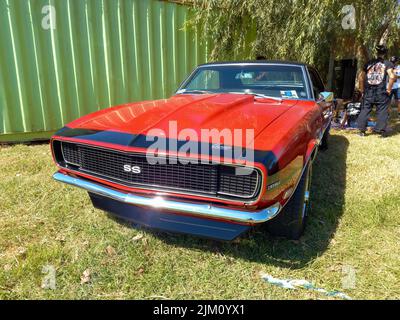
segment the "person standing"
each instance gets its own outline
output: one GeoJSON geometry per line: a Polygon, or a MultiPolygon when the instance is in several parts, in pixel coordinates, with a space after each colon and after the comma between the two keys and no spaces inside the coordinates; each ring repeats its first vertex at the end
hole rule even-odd
{"type": "Polygon", "coordinates": [[[389,108],[391,91],[396,78],[393,71],[394,67],[393,63],[385,59],[388,52],[387,48],[382,45],[376,46],[377,58],[369,61],[366,64],[361,75],[359,87],[363,97],[361,113],[358,118],[358,127],[360,131],[359,136],[365,136],[368,119],[374,105],[376,106],[377,122],[374,131],[383,137],[387,137],[387,127],[389,115],[388,108],[389,108]],[[389,84],[386,83],[389,78],[389,84]]]}
{"type": "Polygon", "coordinates": [[[390,100],[394,99],[396,103],[398,115],[398,118],[400,118],[400,63],[399,65],[400,58],[395,56],[390,59],[390,61],[395,65],[394,69],[394,73],[397,78],[397,79],[392,88],[391,94],[390,96],[390,100]]]}

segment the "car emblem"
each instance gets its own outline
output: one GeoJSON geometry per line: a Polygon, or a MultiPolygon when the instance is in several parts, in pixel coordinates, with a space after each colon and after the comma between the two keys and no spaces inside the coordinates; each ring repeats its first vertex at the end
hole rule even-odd
{"type": "Polygon", "coordinates": [[[125,172],[130,172],[136,174],[140,174],[141,172],[141,168],[138,166],[124,165],[124,167],[123,167],[125,172]]]}

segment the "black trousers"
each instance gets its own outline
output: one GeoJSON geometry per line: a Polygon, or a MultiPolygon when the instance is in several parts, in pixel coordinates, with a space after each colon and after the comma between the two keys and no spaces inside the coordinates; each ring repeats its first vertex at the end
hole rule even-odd
{"type": "Polygon", "coordinates": [[[372,87],[366,89],[364,94],[362,106],[360,114],[358,118],[358,128],[362,131],[366,131],[367,123],[371,112],[374,105],[376,106],[377,122],[375,128],[376,132],[386,132],[389,116],[388,108],[390,104],[390,98],[385,88],[376,88],[372,87]]]}

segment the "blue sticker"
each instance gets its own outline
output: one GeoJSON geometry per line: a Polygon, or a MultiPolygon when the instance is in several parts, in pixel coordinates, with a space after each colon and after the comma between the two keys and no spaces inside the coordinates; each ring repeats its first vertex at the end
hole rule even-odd
{"type": "Polygon", "coordinates": [[[284,98],[293,98],[298,99],[298,95],[296,91],[294,90],[290,90],[288,91],[280,91],[281,97],[284,98]]]}

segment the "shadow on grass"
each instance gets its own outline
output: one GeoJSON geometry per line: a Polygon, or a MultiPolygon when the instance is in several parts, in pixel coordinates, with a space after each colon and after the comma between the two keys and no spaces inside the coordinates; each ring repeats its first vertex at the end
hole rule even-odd
{"type": "Polygon", "coordinates": [[[0,147],[5,147],[3,148],[10,147],[19,145],[36,146],[45,145],[49,145],[50,143],[50,139],[42,139],[38,140],[29,141],[11,142],[0,142],[0,147]]]}
{"type": "Polygon", "coordinates": [[[154,235],[170,245],[205,251],[239,259],[265,264],[269,264],[286,268],[301,268],[324,252],[327,248],[334,235],[345,205],[344,194],[346,186],[346,156],[349,142],[345,137],[333,135],[330,139],[330,148],[324,152],[320,152],[314,164],[313,171],[313,178],[311,194],[312,200],[312,205],[307,227],[304,236],[298,241],[275,238],[266,233],[262,227],[256,228],[240,238],[231,242],[224,242],[202,239],[191,236],[149,231],[154,235]]]}
{"type": "Polygon", "coordinates": [[[394,136],[400,134],[400,120],[396,120],[398,121],[392,121],[391,130],[389,133],[389,137],[394,136]]]}

